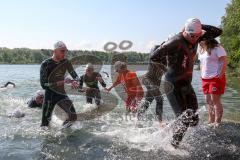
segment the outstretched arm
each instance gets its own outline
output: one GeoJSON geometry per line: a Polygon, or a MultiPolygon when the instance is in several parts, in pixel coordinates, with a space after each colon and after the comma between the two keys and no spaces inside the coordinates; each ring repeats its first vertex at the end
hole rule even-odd
{"type": "Polygon", "coordinates": [[[119,74],[117,78],[111,87],[110,88],[106,88],[106,89],[108,92],[113,88],[120,84],[121,82],[121,76],[119,74]]]}
{"type": "Polygon", "coordinates": [[[98,82],[99,81],[103,88],[104,87],[105,89],[106,85],[106,84],[102,78],[101,74],[98,74],[96,78],[97,78],[98,82]]]}
{"type": "Polygon", "coordinates": [[[6,87],[10,84],[12,84],[15,88],[15,83],[8,81],[10,82],[8,82],[3,86],[6,87]]]}
{"type": "Polygon", "coordinates": [[[79,80],[79,89],[82,89],[83,85],[83,79],[84,75],[82,75],[79,80]]]}

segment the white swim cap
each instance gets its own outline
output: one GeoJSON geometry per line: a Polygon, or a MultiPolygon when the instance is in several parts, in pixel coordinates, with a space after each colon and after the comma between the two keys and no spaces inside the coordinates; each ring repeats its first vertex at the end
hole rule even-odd
{"type": "Polygon", "coordinates": [[[45,94],[45,90],[38,90],[36,93],[37,96],[44,96],[45,94]]]}
{"type": "Polygon", "coordinates": [[[94,69],[94,66],[90,63],[88,63],[85,68],[86,69],[94,69]]]}
{"type": "Polygon", "coordinates": [[[16,109],[12,112],[10,116],[12,117],[19,118],[23,117],[26,115],[22,112],[21,111],[18,107],[17,109],[16,109]]]}
{"type": "Polygon", "coordinates": [[[63,48],[67,48],[64,42],[60,41],[59,41],[55,43],[54,46],[54,50],[57,49],[63,48]]]}

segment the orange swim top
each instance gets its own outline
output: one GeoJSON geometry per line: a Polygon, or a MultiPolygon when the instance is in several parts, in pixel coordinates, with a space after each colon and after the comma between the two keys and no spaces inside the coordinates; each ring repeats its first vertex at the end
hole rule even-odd
{"type": "Polygon", "coordinates": [[[120,84],[122,84],[124,86],[125,90],[126,91],[128,95],[137,95],[142,96],[143,94],[143,89],[138,78],[136,73],[132,71],[129,71],[125,73],[119,73],[116,80],[113,84],[114,87],[120,84]]]}

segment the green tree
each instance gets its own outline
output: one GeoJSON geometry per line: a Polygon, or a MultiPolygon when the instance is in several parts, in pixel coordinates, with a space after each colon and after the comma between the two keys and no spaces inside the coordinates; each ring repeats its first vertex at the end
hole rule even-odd
{"type": "MultiPolygon", "coordinates": [[[[112,64],[116,61],[118,60],[125,61],[131,64],[135,64],[142,63],[148,61],[148,54],[144,54],[130,51],[128,52],[121,52],[123,53],[115,52],[90,51],[74,50],[73,51],[69,51],[66,58],[70,59],[74,58],[75,63],[76,62],[82,62],[79,64],[85,64],[91,62],[91,63],[100,64],[112,64]]],[[[37,50],[39,49],[18,48],[11,49],[5,48],[0,48],[0,63],[5,64],[40,64],[43,60],[48,58],[52,56],[52,50],[45,49],[37,50]]]]}
{"type": "Polygon", "coordinates": [[[222,23],[223,33],[220,40],[221,40],[222,45],[224,46],[228,54],[229,63],[229,67],[232,69],[236,70],[236,68],[240,68],[240,64],[239,66],[240,60],[240,0],[232,0],[230,4],[225,8],[226,12],[224,16],[222,18],[222,23]]]}

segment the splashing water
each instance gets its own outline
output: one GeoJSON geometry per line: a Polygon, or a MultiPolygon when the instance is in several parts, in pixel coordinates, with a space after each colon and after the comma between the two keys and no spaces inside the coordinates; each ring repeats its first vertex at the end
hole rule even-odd
{"type": "MultiPolygon", "coordinates": [[[[17,82],[16,87],[0,91],[0,122],[1,126],[0,135],[0,159],[112,159],[188,159],[195,159],[199,160],[212,159],[239,159],[240,155],[240,126],[236,121],[232,122],[225,121],[228,119],[233,120],[238,119],[231,116],[233,114],[239,114],[240,97],[234,92],[234,88],[227,88],[226,93],[227,97],[223,97],[223,103],[225,107],[224,113],[225,113],[224,121],[219,129],[214,129],[206,125],[206,113],[205,108],[201,107],[199,111],[200,121],[198,126],[189,128],[178,149],[174,149],[169,143],[172,137],[172,127],[174,120],[171,109],[165,97],[164,104],[164,118],[168,124],[165,128],[160,128],[158,123],[154,116],[155,111],[154,102],[148,109],[146,118],[142,121],[137,121],[137,116],[130,114],[126,114],[124,108],[124,103],[120,100],[117,107],[110,113],[92,120],[76,123],[70,128],[62,129],[56,117],[52,117],[52,125],[50,129],[44,130],[40,129],[41,115],[41,109],[32,109],[26,107],[26,103],[36,90],[41,89],[39,86],[39,65],[32,66],[23,66],[22,70],[19,66],[8,66],[9,70],[6,75],[6,67],[4,71],[0,70],[0,74],[4,75],[10,78],[17,67],[20,74],[15,76],[17,82]],[[7,115],[18,107],[26,116],[22,118],[9,118],[7,115]],[[26,75],[32,75],[31,79],[26,75]]],[[[85,97],[81,96],[78,97],[70,96],[77,111],[83,111],[91,108],[84,107],[85,97]]],[[[196,90],[201,87],[197,78],[199,73],[195,72],[193,84],[196,90]]],[[[197,92],[200,105],[204,105],[203,95],[197,92]]],[[[105,79],[106,83],[111,85],[111,79],[105,79]]],[[[111,67],[103,66],[105,72],[111,67]]],[[[6,81],[6,77],[2,81],[6,81]]]]}

